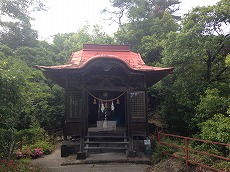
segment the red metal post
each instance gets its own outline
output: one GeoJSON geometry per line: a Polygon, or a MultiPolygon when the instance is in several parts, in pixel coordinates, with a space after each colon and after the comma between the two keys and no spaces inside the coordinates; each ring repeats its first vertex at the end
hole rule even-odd
{"type": "Polygon", "coordinates": [[[189,163],[188,165],[189,161],[188,148],[188,139],[186,136],[185,141],[185,157],[186,163],[186,167],[188,170],[188,167],[189,163]]]}

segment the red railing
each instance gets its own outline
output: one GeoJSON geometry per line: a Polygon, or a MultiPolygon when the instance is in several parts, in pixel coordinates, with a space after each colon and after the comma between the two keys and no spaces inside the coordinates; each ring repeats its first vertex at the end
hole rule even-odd
{"type": "Polygon", "coordinates": [[[204,143],[209,143],[215,145],[219,145],[223,146],[230,147],[230,144],[228,144],[217,142],[213,142],[208,140],[204,140],[200,139],[187,137],[170,134],[163,133],[161,130],[159,133],[158,131],[158,143],[172,148],[176,148],[184,151],[185,155],[184,157],[178,156],[174,155],[176,154],[171,154],[167,152],[163,152],[164,154],[177,158],[182,159],[186,161],[186,166],[188,170],[189,164],[191,164],[196,165],[204,168],[219,172],[229,172],[229,168],[228,170],[223,170],[214,168],[209,166],[189,159],[189,153],[191,154],[190,152],[196,153],[201,155],[205,155],[210,157],[214,157],[223,160],[230,161],[230,158],[225,157],[209,153],[208,152],[195,150],[191,148],[189,148],[189,141],[194,141],[204,143]],[[182,145],[178,145],[162,141],[162,135],[165,139],[167,137],[183,139],[184,140],[184,144],[182,145]]]}

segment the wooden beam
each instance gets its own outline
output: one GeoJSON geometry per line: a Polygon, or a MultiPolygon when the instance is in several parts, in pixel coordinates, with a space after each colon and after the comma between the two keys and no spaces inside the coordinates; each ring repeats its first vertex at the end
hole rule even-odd
{"type": "Polygon", "coordinates": [[[130,93],[131,93],[130,88],[127,92],[126,96],[127,110],[127,115],[126,113],[127,117],[127,126],[128,124],[127,128],[128,130],[129,146],[128,151],[133,151],[133,137],[132,124],[131,113],[131,109],[130,104],[131,106],[130,93]]]}
{"type": "Polygon", "coordinates": [[[86,112],[86,103],[87,105],[86,98],[86,91],[84,90],[82,90],[82,107],[81,122],[81,129],[80,144],[80,151],[83,152],[84,152],[84,145],[85,143],[84,144],[85,138],[85,115],[82,114],[85,112],[86,112]]]}

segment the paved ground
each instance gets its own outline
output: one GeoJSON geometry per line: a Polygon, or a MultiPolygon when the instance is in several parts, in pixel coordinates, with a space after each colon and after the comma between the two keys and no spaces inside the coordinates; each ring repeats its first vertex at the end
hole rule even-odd
{"type": "Polygon", "coordinates": [[[49,171],[54,172],[99,172],[103,171],[108,172],[146,172],[146,169],[150,167],[151,166],[147,164],[146,165],[147,161],[146,157],[141,155],[136,158],[127,158],[124,153],[109,153],[93,154],[89,154],[89,157],[85,160],[76,160],[76,155],[72,155],[66,158],[61,158],[60,153],[60,148],[58,148],[51,154],[39,159],[33,160],[33,163],[41,166],[42,167],[49,169],[49,171]],[[103,163],[100,163],[101,160],[103,160],[103,163]],[[118,162],[116,163],[111,163],[113,162],[118,162]]]}
{"type": "Polygon", "coordinates": [[[128,172],[146,172],[146,169],[149,167],[146,165],[128,164],[125,164],[124,163],[120,164],[85,164],[77,165],[61,166],[47,168],[51,171],[54,172],[91,172],[128,172]]]}

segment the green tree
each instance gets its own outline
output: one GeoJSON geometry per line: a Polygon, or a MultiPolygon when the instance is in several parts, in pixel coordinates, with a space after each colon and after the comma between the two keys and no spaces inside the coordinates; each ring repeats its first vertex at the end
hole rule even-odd
{"type": "Polygon", "coordinates": [[[196,123],[200,123],[205,121],[212,117],[217,113],[226,114],[227,110],[230,105],[230,98],[229,100],[230,92],[228,91],[227,90],[230,89],[229,86],[224,93],[221,94],[223,94],[221,97],[219,89],[214,88],[216,89],[208,89],[205,91],[205,95],[200,97],[200,102],[197,106],[196,110],[196,114],[194,118],[195,122],[196,123]]]}
{"type": "MultiPolygon", "coordinates": [[[[125,23],[126,26],[126,23],[121,21],[123,20],[121,19],[127,17],[131,24],[132,23],[137,23],[141,21],[147,20],[151,18],[162,18],[164,14],[166,11],[172,14],[176,11],[178,10],[178,9],[177,5],[180,4],[179,0],[110,0],[111,7],[113,7],[113,9],[112,10],[106,9],[102,10],[102,13],[109,13],[109,19],[110,21],[118,23],[120,27],[124,32],[128,31],[128,28],[122,26],[125,23]]],[[[174,17],[179,18],[181,17],[176,16],[174,17]]]]}
{"type": "Polygon", "coordinates": [[[160,65],[157,63],[160,63],[162,58],[163,45],[165,40],[167,39],[167,35],[171,32],[175,32],[178,31],[179,27],[179,26],[173,18],[169,13],[165,12],[162,18],[156,18],[152,19],[152,25],[150,29],[151,34],[142,37],[140,45],[138,47],[138,52],[142,54],[142,56],[146,62],[150,65],[160,65]]]}
{"type": "Polygon", "coordinates": [[[230,141],[230,117],[222,114],[217,114],[212,117],[204,122],[203,122],[198,125],[201,127],[201,134],[200,134],[202,139],[210,140],[225,143],[229,143],[230,141]]]}
{"type": "Polygon", "coordinates": [[[56,57],[56,54],[48,49],[40,47],[30,48],[32,47],[21,47],[17,49],[14,54],[16,55],[14,56],[21,60],[25,62],[28,66],[32,67],[35,65],[57,65],[59,61],[58,57],[56,57]]]}
{"type": "Polygon", "coordinates": [[[43,0],[1,0],[0,5],[0,39],[1,43],[6,45],[10,47],[11,48],[15,49],[21,46],[28,46],[32,47],[36,46],[37,42],[37,32],[33,29],[32,28],[30,22],[32,19],[30,16],[32,12],[37,11],[44,10],[45,8],[45,4],[44,6],[43,0]]]}
{"type": "Polygon", "coordinates": [[[97,25],[93,26],[93,28],[92,28],[88,25],[86,25],[81,28],[75,33],[58,34],[54,35],[53,43],[50,45],[52,46],[57,58],[59,59],[60,64],[62,64],[66,63],[69,59],[72,53],[80,50],[84,47],[81,46],[84,44],[110,44],[114,43],[114,39],[110,36],[104,32],[103,32],[101,27],[97,25]]]}
{"type": "Polygon", "coordinates": [[[172,31],[174,32],[178,30],[178,26],[177,21],[172,14],[178,9],[175,6],[180,2],[176,0],[168,1],[166,0],[162,1],[150,1],[146,0],[128,1],[127,3],[123,3],[117,0],[113,1],[113,6],[126,9],[126,15],[128,19],[128,22],[122,24],[119,29],[115,34],[116,41],[121,44],[127,44],[131,45],[131,49],[135,51],[140,53],[146,62],[150,64],[156,65],[157,63],[161,61],[163,47],[162,42],[166,37],[168,33],[172,31]]]}
{"type": "Polygon", "coordinates": [[[31,24],[28,22],[5,22],[4,25],[4,31],[3,29],[0,33],[0,41],[1,43],[6,45],[13,49],[15,49],[22,46],[26,46],[35,47],[37,44],[38,43],[37,38],[38,36],[36,31],[31,28],[31,24]]]}
{"type": "Polygon", "coordinates": [[[1,82],[0,89],[0,101],[1,109],[0,113],[1,121],[0,119],[1,125],[1,127],[6,128],[15,128],[18,122],[18,118],[20,113],[23,111],[25,103],[26,97],[24,97],[26,93],[22,91],[23,88],[26,84],[26,80],[30,78],[30,74],[31,72],[30,68],[23,63],[14,59],[13,57],[7,56],[5,56],[2,52],[1,56],[0,65],[0,78],[1,82]]]}
{"type": "Polygon", "coordinates": [[[175,67],[174,74],[163,81],[161,87],[158,87],[161,98],[162,98],[162,106],[161,111],[164,115],[166,122],[167,120],[170,128],[176,130],[179,132],[184,131],[197,132],[197,126],[192,121],[196,112],[198,106],[200,102],[200,95],[204,95],[207,89],[218,89],[222,95],[228,86],[230,73],[229,67],[225,65],[225,59],[230,50],[230,44],[229,35],[222,31],[222,26],[229,23],[229,15],[228,11],[229,7],[229,1],[223,0],[216,4],[218,5],[203,7],[199,7],[195,8],[182,19],[182,28],[180,32],[172,32],[167,35],[169,37],[164,41],[163,60],[163,65],[175,67]]]}
{"type": "MultiPolygon", "coordinates": [[[[36,49],[32,49],[27,47],[22,48],[22,52],[19,48],[19,52],[12,53],[11,49],[5,46],[0,46],[1,53],[0,54],[0,104],[1,107],[0,110],[0,122],[2,128],[11,129],[19,129],[28,128],[31,120],[31,116],[35,116],[40,122],[42,127],[47,128],[60,128],[62,123],[62,119],[64,111],[63,98],[63,90],[59,87],[46,80],[41,71],[36,70],[29,67],[22,60],[18,59],[25,56],[23,60],[28,59],[30,64],[35,62],[31,62],[35,58],[37,54],[41,55],[41,53],[36,51],[36,49]],[[26,56],[26,52],[29,54],[27,58],[26,56]],[[30,53],[31,51],[36,53],[34,54],[30,53]]],[[[43,60],[42,62],[44,65],[46,61],[43,60]]]]}

